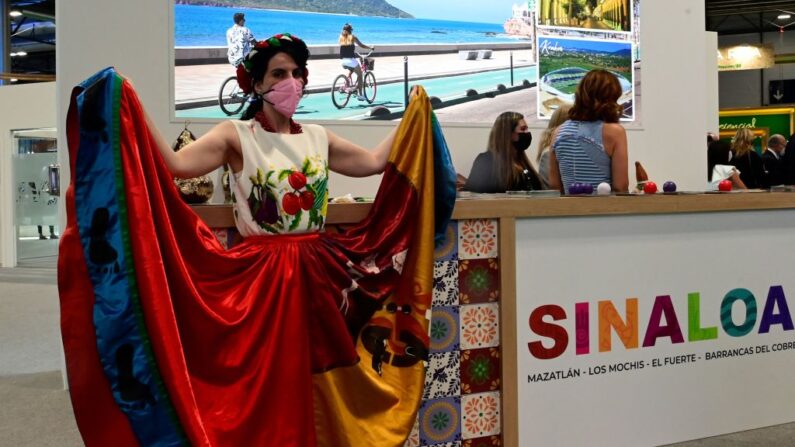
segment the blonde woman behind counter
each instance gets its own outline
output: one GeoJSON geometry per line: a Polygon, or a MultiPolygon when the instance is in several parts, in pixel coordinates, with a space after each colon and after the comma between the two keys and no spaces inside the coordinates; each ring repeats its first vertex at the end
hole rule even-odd
{"type": "Polygon", "coordinates": [[[550,189],[549,182],[549,157],[554,135],[557,128],[569,119],[569,111],[573,105],[564,103],[559,106],[553,113],[549,121],[547,129],[544,130],[541,136],[541,140],[538,146],[538,150],[536,158],[540,179],[544,189],[550,189]]]}

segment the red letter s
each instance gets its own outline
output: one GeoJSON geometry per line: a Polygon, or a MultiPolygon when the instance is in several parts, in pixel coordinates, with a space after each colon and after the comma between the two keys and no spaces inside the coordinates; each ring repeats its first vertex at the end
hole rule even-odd
{"type": "Polygon", "coordinates": [[[545,348],[540,340],[528,343],[529,352],[536,358],[541,359],[553,359],[563,354],[567,348],[568,342],[568,334],[565,328],[559,325],[544,322],[543,318],[548,315],[552,317],[553,321],[565,320],[567,318],[565,311],[562,307],[555,305],[545,305],[537,308],[532,312],[529,321],[530,328],[535,334],[550,338],[555,342],[551,348],[545,348]]]}

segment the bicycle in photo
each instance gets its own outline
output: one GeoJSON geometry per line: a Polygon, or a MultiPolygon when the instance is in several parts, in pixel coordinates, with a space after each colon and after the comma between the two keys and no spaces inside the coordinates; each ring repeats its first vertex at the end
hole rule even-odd
{"type": "MultiPolygon", "coordinates": [[[[347,67],[343,67],[348,70],[348,74],[341,74],[336,77],[332,85],[331,94],[333,104],[339,109],[344,108],[348,103],[352,95],[358,95],[356,79],[354,79],[354,69],[347,67]]],[[[369,58],[373,50],[366,54],[355,53],[359,60],[363,78],[362,93],[367,103],[372,104],[376,98],[377,88],[377,82],[373,72],[374,66],[374,59],[369,58]]]]}
{"type": "Polygon", "coordinates": [[[223,82],[218,95],[218,102],[220,107],[225,114],[229,116],[239,114],[247,103],[251,95],[243,92],[238,85],[236,76],[231,76],[223,82]]]}

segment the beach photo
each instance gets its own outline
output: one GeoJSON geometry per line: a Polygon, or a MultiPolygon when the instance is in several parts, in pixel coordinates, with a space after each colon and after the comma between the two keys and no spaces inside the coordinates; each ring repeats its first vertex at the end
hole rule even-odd
{"type": "Polygon", "coordinates": [[[599,68],[608,70],[618,78],[623,92],[618,102],[624,107],[623,119],[632,120],[634,116],[633,74],[634,70],[632,43],[628,41],[619,41],[568,39],[548,37],[540,37],[538,47],[539,73],[538,118],[548,118],[561,103],[574,103],[574,95],[578,84],[588,71],[599,68]]]}
{"type": "Polygon", "coordinates": [[[531,94],[537,78],[535,55],[535,3],[498,0],[489,2],[440,0],[433,2],[410,0],[376,0],[358,4],[348,1],[290,0],[217,0],[210,7],[205,0],[176,0],[174,11],[174,113],[175,119],[204,118],[219,119],[239,116],[248,99],[236,87],[234,76],[236,69],[228,57],[227,30],[234,25],[233,14],[244,13],[246,27],[256,39],[265,39],[276,33],[291,32],[307,42],[311,53],[307,91],[296,113],[296,118],[303,121],[399,119],[406,105],[407,93],[413,84],[422,84],[438,110],[450,108],[442,120],[461,122],[491,122],[492,117],[464,111],[469,106],[485,99],[496,100],[502,96],[515,98],[509,101],[536,104],[531,94]],[[357,46],[355,60],[363,70],[362,89],[358,89],[357,76],[344,67],[341,59],[340,36],[345,24],[350,25],[356,38],[372,50],[357,46]]]}
{"type": "Polygon", "coordinates": [[[538,25],[542,26],[607,31],[631,32],[633,24],[632,1],[628,0],[539,0],[538,25]]]}

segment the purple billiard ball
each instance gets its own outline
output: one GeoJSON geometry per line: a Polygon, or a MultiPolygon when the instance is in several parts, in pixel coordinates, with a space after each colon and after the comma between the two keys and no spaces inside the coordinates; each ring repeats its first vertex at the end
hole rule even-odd
{"type": "Polygon", "coordinates": [[[589,195],[593,194],[594,189],[592,184],[590,183],[583,183],[581,187],[581,193],[584,194],[589,195]]]}
{"type": "Polygon", "coordinates": [[[571,184],[570,183],[568,191],[570,195],[577,195],[581,194],[581,185],[579,182],[575,182],[571,184]]]}
{"type": "Polygon", "coordinates": [[[675,183],[672,181],[666,181],[663,186],[663,191],[666,193],[671,193],[676,192],[677,187],[675,183]]]}

